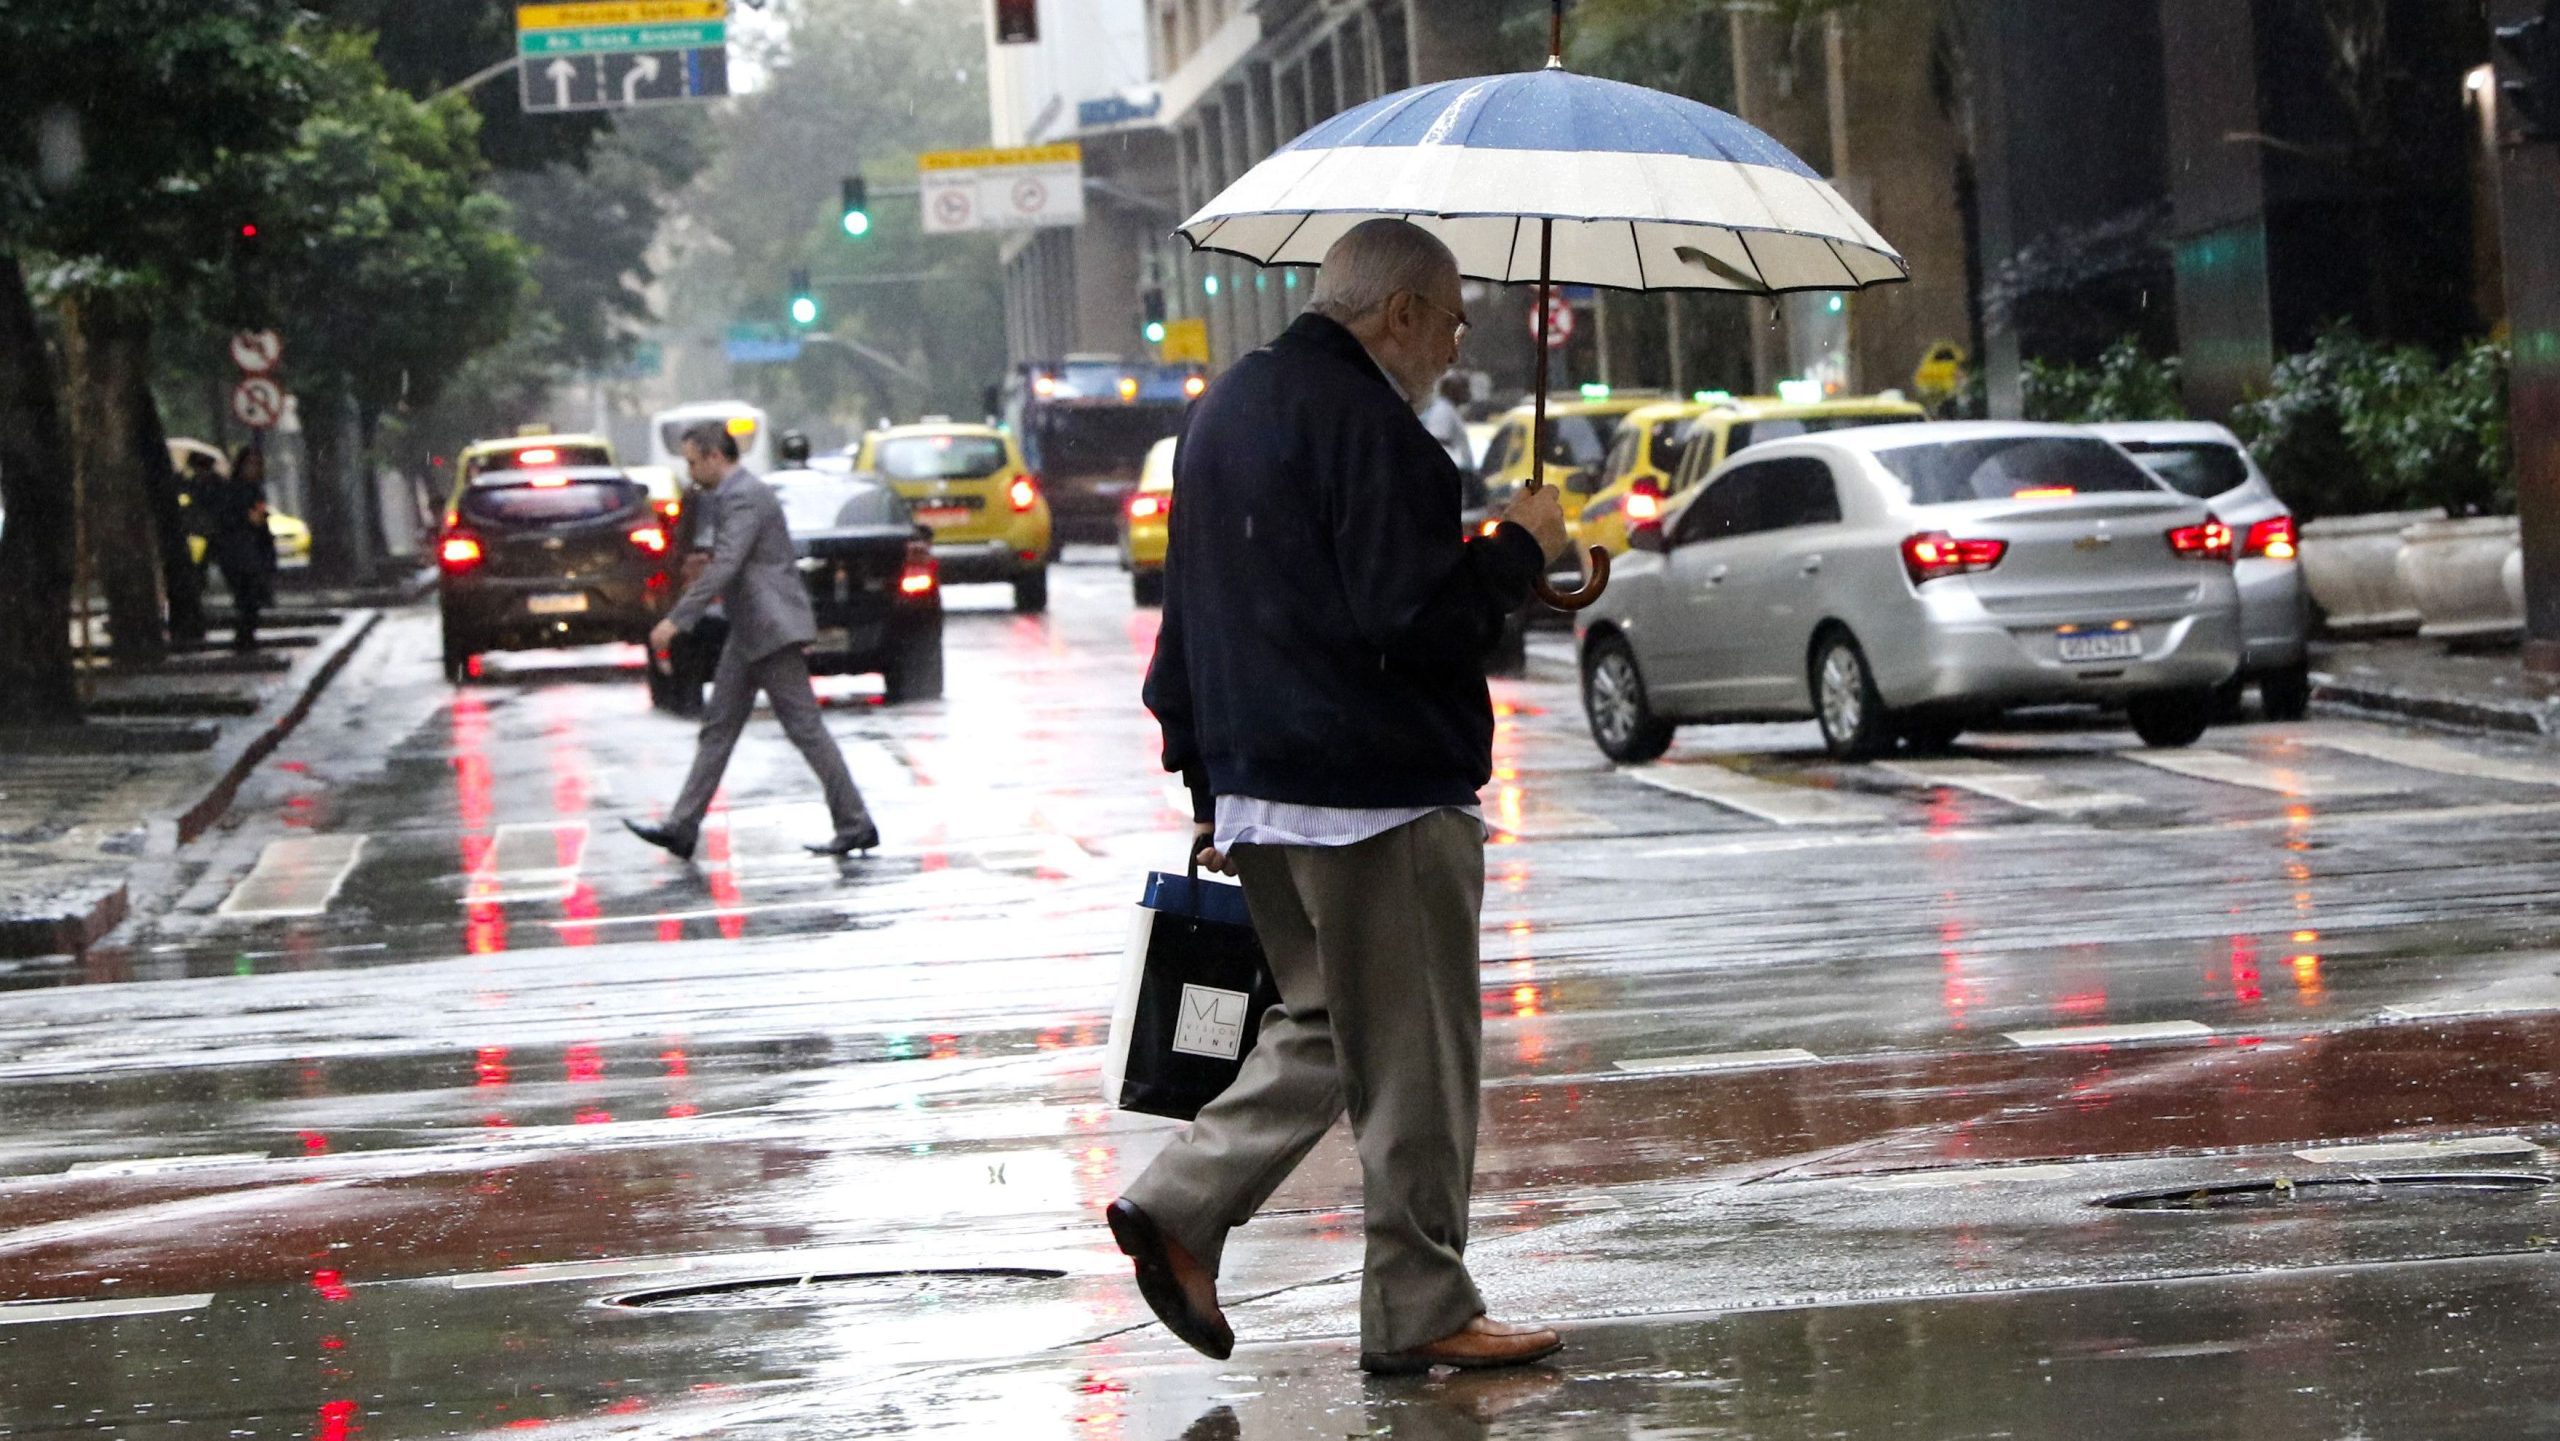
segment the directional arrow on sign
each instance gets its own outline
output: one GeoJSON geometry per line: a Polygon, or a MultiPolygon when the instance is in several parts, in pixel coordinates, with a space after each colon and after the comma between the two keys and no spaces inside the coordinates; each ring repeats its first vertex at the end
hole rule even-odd
{"type": "Polygon", "coordinates": [[[622,101],[627,105],[638,104],[640,87],[655,81],[661,73],[663,63],[655,53],[641,56],[628,73],[623,76],[621,88],[622,101]]]}
{"type": "Polygon", "coordinates": [[[552,61],[545,72],[554,86],[555,106],[565,109],[572,104],[572,83],[577,75],[579,67],[572,61],[564,57],[552,61]]]}

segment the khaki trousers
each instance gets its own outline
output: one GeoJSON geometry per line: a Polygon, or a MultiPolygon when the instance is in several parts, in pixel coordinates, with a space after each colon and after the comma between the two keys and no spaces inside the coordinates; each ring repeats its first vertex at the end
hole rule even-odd
{"type": "Polygon", "coordinates": [[[1127,1196],[1214,1272],[1229,1230],[1249,1220],[1343,1112],[1349,1116],[1362,1169],[1366,1252],[1361,1307],[1362,1344],[1369,1351],[1400,1351],[1454,1333],[1485,1308],[1463,1262],[1480,1103],[1481,1031],[1478,934],[1484,882],[1482,822],[1455,811],[1440,811],[1355,845],[1339,847],[1238,846],[1234,859],[1280,995],[1235,1083],[1130,1186],[1127,1196]]]}

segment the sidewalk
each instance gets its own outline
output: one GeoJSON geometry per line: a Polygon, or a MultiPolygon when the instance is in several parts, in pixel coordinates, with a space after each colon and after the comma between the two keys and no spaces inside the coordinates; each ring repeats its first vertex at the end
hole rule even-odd
{"type": "Polygon", "coordinates": [[[2315,704],[2471,729],[2560,737],[2560,683],[2526,675],[2515,648],[2450,652],[2440,643],[2409,636],[2357,641],[2313,642],[2311,660],[2315,704]]]}
{"type": "Polygon", "coordinates": [[[218,820],[247,775],[289,734],[381,616],[375,608],[325,608],[327,597],[303,595],[278,608],[257,652],[241,656],[219,648],[193,648],[146,667],[102,667],[93,673],[89,722],[76,727],[0,732],[0,957],[19,958],[80,951],[122,922],[128,908],[127,873],[139,856],[170,854],[218,820]]]}

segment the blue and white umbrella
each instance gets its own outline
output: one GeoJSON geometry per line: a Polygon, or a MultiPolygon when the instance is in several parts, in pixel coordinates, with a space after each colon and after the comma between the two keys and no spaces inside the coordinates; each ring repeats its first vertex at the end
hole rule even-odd
{"type": "MultiPolygon", "coordinates": [[[[1340,235],[1367,219],[1400,218],[1433,232],[1452,248],[1466,277],[1504,284],[1536,282],[1543,315],[1553,283],[1646,291],[1680,289],[1770,294],[1801,290],[1846,290],[1908,279],[1908,266],[1892,246],[1808,166],[1765,133],[1714,107],[1653,90],[1566,71],[1560,62],[1563,0],[1553,0],[1549,61],[1542,71],[1431,83],[1381,98],[1324,121],[1260,162],[1177,229],[1197,249],[1233,254],[1263,265],[1315,265],[1340,235]]],[[[1541,581],[1537,592],[1548,604],[1572,611],[1595,601],[1608,580],[1609,555],[1593,547],[1584,588],[1563,594],[1541,581]]],[[[1543,483],[1549,353],[1538,347],[1531,490],[1543,483]]]]}
{"type": "Polygon", "coordinates": [[[1434,83],[1383,97],[1322,122],[1257,165],[1179,227],[1196,248],[1234,254],[1264,265],[1315,264],[1345,230],[1381,215],[1411,220],[1449,243],[1468,277],[1505,284],[1539,281],[1542,238],[1553,235],[1546,281],[1639,290],[1688,289],[1759,293],[1850,289],[1907,279],[1908,266],[1892,246],[1808,166],[1760,130],[1714,107],[1644,88],[1551,67],[1540,71],[1434,83]]]}

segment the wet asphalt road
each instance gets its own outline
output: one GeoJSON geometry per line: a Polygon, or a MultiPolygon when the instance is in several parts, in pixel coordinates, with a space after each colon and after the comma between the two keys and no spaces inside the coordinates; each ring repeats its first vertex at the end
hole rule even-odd
{"type": "Polygon", "coordinates": [[[767,718],[750,729],[695,868],[620,834],[673,797],[692,734],[646,708],[633,649],[499,658],[459,693],[437,678],[431,609],[392,617],[214,834],[144,878],[143,915],[85,961],[0,976],[0,1302],[0,1403],[0,1434],[394,1437],[472,1434],[1105,1437],[2044,1435],[2106,1418],[2119,1435],[2520,1435],[2560,1426],[2560,1381],[2545,1358],[2560,1210],[2542,1199],[2560,1083],[2560,948],[2543,894],[2560,841],[2560,753],[2337,718],[2220,729],[2192,752],[2148,753],[2099,716],[2038,717],[1924,764],[1837,766],[1804,726],[1689,730],[1663,764],[1613,772],[1587,741],[1560,637],[1541,637],[1531,678],[1502,684],[1484,963],[1488,1087],[1474,1259],[1498,1313],[1566,1321],[1572,1349],[1534,1373],[1384,1384],[1352,1371],[1358,1186],[1346,1137],[1332,1137],[1232,1249],[1224,1288],[1244,1346],[1225,1366],[1197,1359],[1150,1326],[1094,1215],[1171,1131],[1098,1103],[1096,1070],[1126,918],[1143,870],[1177,863],[1183,832],[1134,693],[1154,629],[1113,569],[1065,567],[1050,617],[1013,617],[996,590],[954,592],[946,701],[889,710],[866,682],[825,682],[829,717],[889,843],[842,866],[798,851],[826,827],[807,772],[767,718]],[[2246,1186],[2214,1206],[2114,1210],[2101,1199],[2246,1186]]]}

